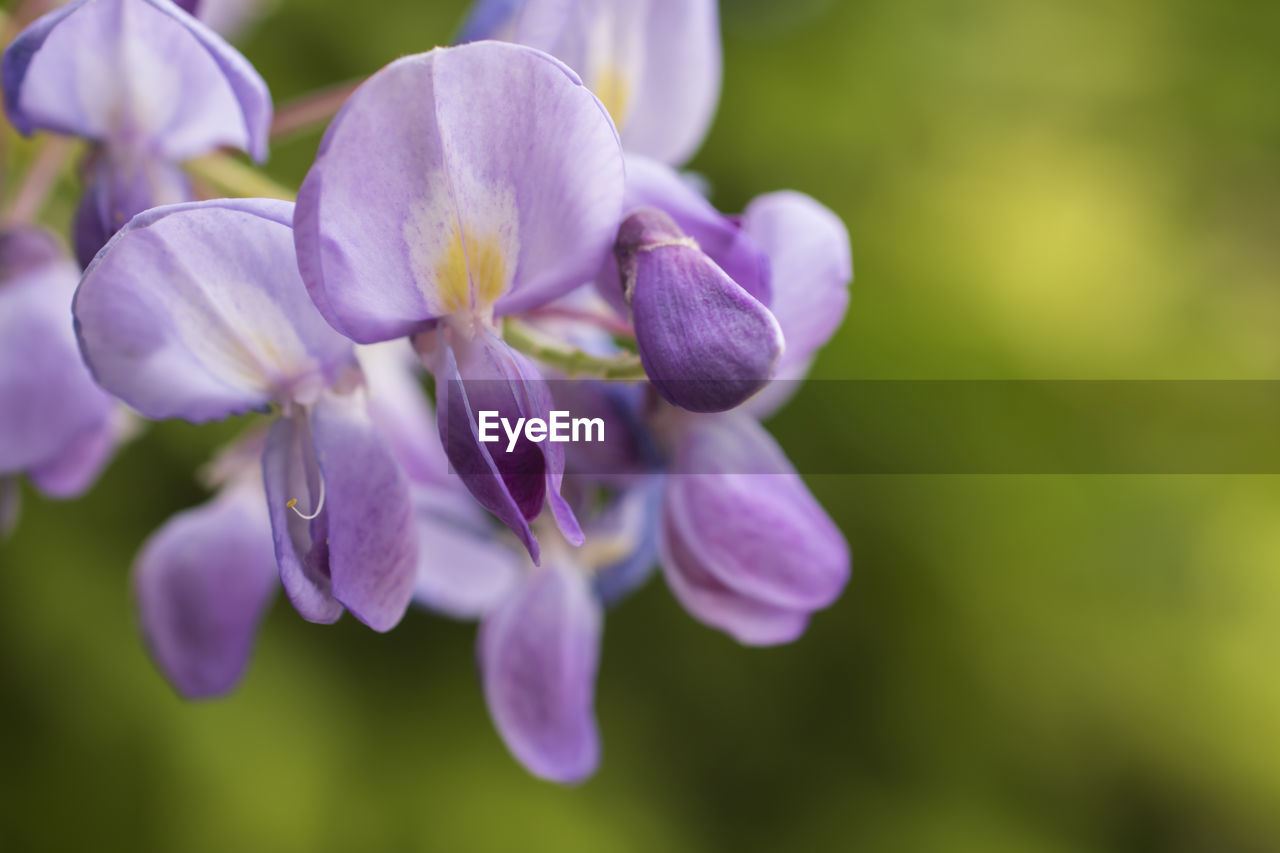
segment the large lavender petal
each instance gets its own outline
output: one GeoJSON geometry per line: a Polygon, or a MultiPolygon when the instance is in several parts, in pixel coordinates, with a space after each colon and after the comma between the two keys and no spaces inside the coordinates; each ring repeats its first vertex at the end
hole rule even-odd
{"type": "Polygon", "coordinates": [[[352,344],[327,325],[312,303],[297,273],[289,224],[293,207],[284,202],[242,198],[161,207],[133,219],[86,270],[74,306],[80,344],[86,360],[100,384],[149,418],[178,417],[197,422],[264,407],[274,401],[311,400],[353,362],[352,344]]]}
{"type": "Polygon", "coordinates": [[[500,604],[515,587],[529,561],[525,554],[497,535],[488,516],[464,494],[451,488],[417,488],[413,494],[420,547],[414,599],[420,604],[455,618],[478,619],[500,604]]]}
{"type": "Polygon", "coordinates": [[[559,493],[564,469],[563,446],[552,442],[533,443],[522,435],[509,453],[509,443],[501,427],[493,431],[500,436],[497,442],[481,442],[478,428],[480,411],[496,412],[496,419],[506,418],[513,426],[521,419],[548,418],[552,403],[546,385],[530,362],[489,332],[479,329],[474,340],[440,345],[436,369],[439,429],[450,464],[474,497],[521,538],[536,563],[539,559],[539,549],[529,525],[549,502],[558,525],[571,543],[580,544],[583,536],[572,511],[559,493]]]}
{"type": "Polygon", "coordinates": [[[277,587],[271,536],[260,487],[243,484],[231,487],[206,505],[174,515],[144,545],[134,568],[134,589],[146,643],[158,667],[178,692],[188,698],[207,698],[227,692],[238,683],[248,662],[260,621],[277,587]]]}
{"type": "Polygon", "coordinates": [[[741,596],[775,608],[800,611],[818,610],[833,603],[845,586],[849,573],[849,549],[840,531],[815,500],[771,436],[749,414],[735,413],[687,419],[667,484],[665,510],[668,528],[676,532],[688,556],[680,564],[695,564],[700,572],[741,596]]]}
{"type": "Polygon", "coordinates": [[[248,62],[216,34],[168,0],[79,0],[38,20],[17,37],[4,54],[2,66],[5,107],[11,121],[24,135],[42,129],[149,150],[161,158],[176,161],[197,156],[222,146],[242,148],[261,161],[265,156],[272,109],[267,85],[248,62]]]}
{"type": "Polygon", "coordinates": [[[515,757],[537,776],[563,783],[579,782],[594,772],[599,760],[599,738],[594,715],[594,685],[598,664],[602,626],[600,606],[583,575],[568,568],[539,571],[529,577],[501,606],[487,616],[482,627],[479,652],[487,704],[498,731],[515,757]]]}
{"type": "Polygon", "coordinates": [[[722,62],[717,4],[714,0],[526,0],[516,23],[514,40],[548,51],[579,72],[586,83],[603,101],[617,124],[626,150],[671,163],[684,163],[700,145],[713,118],[720,93],[722,62]]]}
{"type": "Polygon", "coordinates": [[[79,274],[73,262],[62,257],[49,236],[32,228],[0,233],[0,475],[51,463],[65,450],[105,425],[115,404],[94,383],[77,350],[69,308],[79,274]]]}
{"type": "Polygon", "coordinates": [[[696,412],[724,411],[740,404],[769,382],[784,346],[780,326],[766,307],[739,286],[689,240],[663,212],[648,207],[630,215],[619,230],[616,252],[625,292],[629,297],[641,363],[658,393],[674,405],[696,412]]]}
{"type": "Polygon", "coordinates": [[[370,78],[351,97],[330,126],[299,195],[296,237],[300,269],[317,305],[334,326],[358,342],[385,340],[427,329],[435,318],[463,310],[514,312],[545,302],[592,278],[606,256],[621,209],[623,166],[615,133],[602,108],[571,71],[548,56],[520,46],[481,42],[399,59],[370,78]]]}
{"type": "Polygon", "coordinates": [[[73,240],[77,259],[82,267],[87,267],[110,238],[136,215],[154,207],[188,201],[191,197],[191,185],[182,169],[168,162],[127,150],[103,149],[90,163],[86,187],[75,214],[73,225],[73,240]]]}
{"type": "Polygon", "coordinates": [[[311,414],[316,458],[323,478],[329,567],[333,595],[358,619],[377,631],[388,631],[400,621],[412,599],[417,567],[417,536],[408,483],[393,454],[370,419],[361,393],[346,395],[325,395],[311,414]]]}
{"type": "Polygon", "coordinates": [[[768,254],[772,271],[773,296],[769,304],[785,335],[787,345],[773,384],[750,402],[751,411],[762,417],[784,404],[806,373],[817,350],[826,343],[840,326],[849,302],[849,286],[853,273],[849,236],[843,222],[831,211],[808,196],[791,190],[762,195],[749,204],[742,218],[742,231],[768,254]]]}

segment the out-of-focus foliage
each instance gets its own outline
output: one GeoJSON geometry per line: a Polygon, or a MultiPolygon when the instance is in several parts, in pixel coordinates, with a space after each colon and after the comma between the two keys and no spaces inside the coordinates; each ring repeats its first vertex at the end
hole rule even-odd
{"type": "MultiPolygon", "coordinates": [[[[190,473],[234,428],[162,424],[120,457],[91,497],[72,506],[43,503],[29,492],[19,532],[0,551],[0,848],[152,851],[458,849],[585,851],[844,849],[924,851],[1266,851],[1280,845],[1280,481],[1273,477],[812,477],[809,482],[852,541],[856,573],[846,596],[794,647],[749,651],[687,619],[658,581],[609,616],[598,705],[607,750],[601,774],[579,790],[534,781],[509,758],[486,718],[473,668],[473,628],[416,613],[384,637],[346,620],[331,629],[302,623],[283,603],[271,615],[245,686],[226,702],[189,706],[174,698],[141,652],[125,577],[136,546],[173,509],[202,499],[190,473]]],[[[737,210],[756,192],[790,186],[818,196],[849,223],[858,273],[848,321],[815,369],[824,378],[1272,378],[1280,368],[1280,189],[1279,6],[1271,2],[929,0],[725,0],[726,87],[719,119],[694,167],[707,176],[722,207],[737,210]]],[[[463,2],[287,0],[241,42],[282,103],[315,87],[369,73],[394,57],[448,41],[463,2]]],[[[815,384],[773,423],[784,447],[850,418],[815,384]]],[[[268,170],[296,186],[318,144],[318,132],[276,147],[268,170]]],[[[61,227],[71,208],[64,198],[46,212],[61,227]]],[[[10,164],[32,155],[25,143],[7,149],[10,164]]]]}

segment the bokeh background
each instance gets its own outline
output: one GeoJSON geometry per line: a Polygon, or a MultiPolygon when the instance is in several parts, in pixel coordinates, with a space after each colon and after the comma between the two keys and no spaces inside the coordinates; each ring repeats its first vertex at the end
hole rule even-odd
{"type": "MultiPolygon", "coordinates": [[[[609,615],[598,694],[606,757],[599,775],[572,790],[534,781],[506,753],[486,717],[474,669],[473,626],[416,613],[385,637],[345,620],[335,627],[309,626],[278,601],[242,689],[223,702],[183,704],[156,674],[140,647],[127,582],[130,560],[145,535],[173,511],[204,499],[191,473],[235,428],[161,424],[124,452],[87,500],[52,505],[30,493],[16,536],[0,546],[0,849],[25,850],[231,851],[470,850],[1280,851],[1280,480],[1275,477],[811,476],[808,481],[850,538],[856,565],[847,594],[794,646],[749,651],[689,619],[658,580],[609,615]]],[[[848,222],[858,271],[848,320],[815,369],[821,378],[1273,378],[1280,369],[1280,75],[1280,6],[1273,2],[1174,0],[723,0],[727,79],[717,124],[693,166],[708,177],[721,208],[739,210],[754,193],[790,186],[817,195],[848,222]]],[[[394,57],[447,42],[465,10],[463,0],[287,0],[238,41],[283,103],[314,88],[370,73],[394,57]]],[[[837,396],[806,390],[773,425],[784,446],[843,431],[837,396]]],[[[275,148],[269,173],[296,187],[319,141],[313,132],[275,148]]],[[[65,227],[70,196],[49,207],[47,221],[65,227]]]]}

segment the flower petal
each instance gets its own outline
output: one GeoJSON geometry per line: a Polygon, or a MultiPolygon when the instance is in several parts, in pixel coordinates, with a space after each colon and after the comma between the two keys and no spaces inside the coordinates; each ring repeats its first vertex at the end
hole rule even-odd
{"type": "Polygon", "coordinates": [[[39,19],[20,34],[4,53],[2,66],[5,107],[11,121],[25,135],[40,129],[135,146],[172,161],[192,158],[226,145],[241,148],[260,161],[265,158],[272,108],[267,86],[248,61],[217,35],[168,0],[78,0],[39,19]]]}
{"type": "Polygon", "coordinates": [[[192,196],[190,183],[182,169],[163,160],[107,149],[98,153],[90,164],[86,188],[76,211],[73,226],[73,238],[77,261],[86,268],[111,237],[136,215],[154,207],[188,201],[192,196]]]}
{"type": "Polygon", "coordinates": [[[576,70],[607,107],[619,128],[625,150],[670,163],[683,163],[700,147],[714,115],[720,93],[722,65],[718,12],[716,0],[526,0],[516,24],[515,40],[555,55],[576,70]]]}
{"type": "Polygon", "coordinates": [[[328,326],[312,304],[297,273],[289,224],[293,207],[284,202],[242,198],[161,207],[135,218],[113,239],[85,273],[74,306],[82,352],[101,385],[149,418],[177,417],[200,422],[263,407],[274,401],[311,400],[353,362],[352,344],[328,326]]]}
{"type": "Polygon", "coordinates": [[[187,698],[213,697],[231,690],[241,678],[251,653],[258,627],[277,586],[271,535],[260,488],[253,484],[233,487],[203,506],[182,512],[167,521],[145,544],[134,567],[134,585],[141,623],[149,650],[159,668],[177,691],[187,698]]]}
{"type": "Polygon", "coordinates": [[[423,331],[437,318],[461,310],[515,312],[548,301],[591,278],[605,259],[622,206],[623,165],[614,129],[599,104],[568,69],[544,54],[519,46],[480,42],[404,58],[379,71],[356,91],[331,124],[299,195],[296,239],[300,269],[317,304],[333,326],[360,343],[383,340],[423,331]]]}
{"type": "Polygon", "coordinates": [[[434,411],[421,386],[418,375],[422,369],[421,363],[405,339],[357,347],[357,353],[369,392],[369,408],[370,414],[412,483],[416,485],[441,485],[453,483],[436,424],[434,411]]]}
{"type": "Polygon", "coordinates": [[[575,571],[550,569],[532,574],[505,602],[485,619],[480,637],[480,660],[487,703],[496,727],[514,756],[536,776],[563,783],[577,783],[593,773],[599,761],[599,738],[593,709],[602,627],[601,607],[591,592],[586,577],[575,571]]]}
{"type": "Polygon", "coordinates": [[[665,513],[669,530],[677,534],[690,563],[696,563],[698,570],[734,592],[775,608],[806,611],[820,609],[836,601],[849,576],[849,551],[842,534],[814,498],[770,435],[751,416],[734,413],[688,420],[667,483],[665,513]]]}
{"type": "Polygon", "coordinates": [[[455,618],[470,619],[479,618],[500,604],[519,582],[522,570],[529,565],[528,557],[497,536],[489,518],[467,497],[449,488],[415,489],[414,496],[418,535],[420,544],[415,600],[427,607],[455,618]]]}
{"type": "Polygon", "coordinates": [[[94,429],[82,434],[55,457],[28,470],[28,477],[45,496],[64,499],[77,497],[89,489],[112,458],[119,447],[132,436],[137,427],[135,416],[122,406],[118,406],[94,429]]]}
{"type": "Polygon", "coordinates": [[[779,608],[740,594],[724,585],[704,570],[698,556],[693,554],[680,531],[682,525],[664,513],[660,543],[661,562],[669,588],[687,611],[704,624],[723,631],[745,645],[761,646],[776,645],[792,642],[804,633],[809,621],[809,611],[779,608]]]}
{"type": "Polygon", "coordinates": [[[675,406],[698,412],[724,411],[740,404],[769,382],[784,346],[780,328],[768,309],[734,282],[686,237],[662,211],[647,207],[629,216],[619,231],[616,252],[624,289],[630,300],[639,353],[644,369],[658,393],[675,406]]]}
{"type": "Polygon", "coordinates": [[[70,308],[79,272],[72,261],[62,257],[49,236],[33,228],[0,233],[0,474],[13,473],[47,463],[107,422],[115,403],[95,385],[76,347],[70,308]]]}
{"type": "Polygon", "coordinates": [[[548,419],[552,404],[547,386],[530,362],[487,330],[479,330],[473,340],[440,344],[435,371],[437,387],[439,429],[450,464],[477,501],[516,533],[537,563],[540,551],[529,525],[549,502],[559,527],[572,544],[581,544],[583,536],[571,509],[559,494],[564,468],[563,446],[554,442],[531,443],[522,431],[510,453],[508,437],[497,427],[497,442],[481,442],[478,428],[480,412],[494,412],[495,423],[505,418],[512,427],[529,418],[548,419]]]}
{"type": "Polygon", "coordinates": [[[333,595],[359,620],[377,631],[388,631],[401,620],[412,598],[417,570],[417,536],[408,483],[391,451],[369,417],[362,394],[325,395],[311,414],[315,453],[323,478],[327,524],[328,559],[333,595]]]}
{"type": "Polygon", "coordinates": [[[526,0],[477,0],[472,5],[454,40],[455,45],[488,39],[510,40],[516,16],[526,0]]]}
{"type": "Polygon", "coordinates": [[[830,210],[808,196],[791,190],[763,195],[750,202],[742,218],[742,231],[768,254],[772,274],[773,296],[769,304],[782,329],[788,343],[773,384],[748,404],[759,417],[781,408],[805,375],[816,352],[829,340],[842,323],[849,301],[849,286],[853,273],[849,235],[842,221],[830,210]]]}
{"type": "Polygon", "coordinates": [[[597,568],[594,583],[596,593],[606,605],[614,605],[648,581],[659,561],[658,529],[663,497],[663,479],[658,476],[642,477],[623,490],[607,517],[589,524],[589,541],[583,550],[607,551],[612,544],[616,556],[597,568]]]}
{"type": "Polygon", "coordinates": [[[282,586],[295,609],[305,620],[325,624],[335,622],[343,613],[343,605],[333,597],[327,538],[329,518],[326,508],[320,503],[321,477],[315,454],[309,418],[301,415],[279,418],[271,426],[262,455],[263,474],[275,554],[282,586]],[[304,518],[290,507],[291,500],[315,518],[304,518]]]}

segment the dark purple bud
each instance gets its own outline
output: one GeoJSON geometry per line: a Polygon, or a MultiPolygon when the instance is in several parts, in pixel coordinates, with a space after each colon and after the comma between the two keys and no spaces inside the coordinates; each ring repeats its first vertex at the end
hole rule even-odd
{"type": "Polygon", "coordinates": [[[671,404],[694,412],[716,412],[734,408],[760,390],[772,377],[784,347],[782,331],[769,309],[731,279],[663,211],[644,207],[627,218],[620,228],[615,248],[624,296],[631,308],[641,361],[656,391],[671,404]]]}

